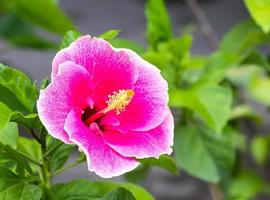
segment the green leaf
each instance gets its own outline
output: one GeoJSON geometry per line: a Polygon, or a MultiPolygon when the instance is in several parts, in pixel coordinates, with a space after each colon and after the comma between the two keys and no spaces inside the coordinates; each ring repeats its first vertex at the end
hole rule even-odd
{"type": "Polygon", "coordinates": [[[234,163],[235,159],[235,137],[233,136],[234,132],[230,128],[226,128],[222,134],[216,134],[211,130],[207,128],[190,124],[192,125],[178,127],[176,130],[174,145],[177,160],[182,168],[190,174],[205,181],[217,183],[224,177],[229,175],[234,163]]]}
{"type": "Polygon", "coordinates": [[[5,127],[1,129],[0,130],[0,142],[4,145],[8,145],[13,148],[16,149],[17,145],[17,141],[19,133],[18,132],[18,127],[16,123],[10,122],[11,123],[7,123],[5,127]]]}
{"type": "Polygon", "coordinates": [[[190,109],[199,115],[205,123],[207,123],[209,127],[213,128],[217,133],[221,132],[223,128],[226,124],[230,116],[231,111],[232,97],[231,89],[217,85],[203,84],[198,84],[189,89],[177,90],[172,90],[169,92],[170,96],[170,100],[169,104],[174,107],[185,107],[190,109]]]}
{"type": "MultiPolygon", "coordinates": [[[[18,146],[17,150],[30,158],[38,163],[40,163],[42,159],[42,156],[40,144],[35,140],[34,139],[30,139],[23,137],[19,137],[18,140],[18,146]]],[[[40,172],[40,167],[35,164],[31,163],[29,163],[31,168],[34,172],[40,172]]]]}
{"type": "Polygon", "coordinates": [[[17,122],[19,124],[23,125],[28,128],[30,129],[37,128],[35,129],[39,129],[43,126],[42,125],[37,114],[33,114],[23,115],[22,113],[18,112],[13,112],[10,114],[9,121],[13,122],[17,122]]]}
{"type": "Polygon", "coordinates": [[[251,153],[253,157],[253,158],[259,165],[263,165],[267,163],[269,152],[269,144],[267,138],[260,136],[256,136],[252,138],[251,145],[251,153]]]}
{"type": "Polygon", "coordinates": [[[145,14],[146,14],[147,22],[147,38],[149,45],[155,49],[160,42],[168,41],[172,36],[172,30],[170,22],[169,16],[166,9],[164,4],[164,0],[148,0],[147,2],[145,14]]]}
{"type": "Polygon", "coordinates": [[[18,153],[17,151],[6,145],[3,145],[1,142],[0,145],[0,164],[11,163],[14,168],[14,171],[21,177],[25,177],[26,174],[31,174],[32,172],[31,168],[30,168],[28,160],[23,156],[18,153]]]}
{"type": "Polygon", "coordinates": [[[94,182],[82,179],[78,180],[75,180],[65,184],[57,184],[53,186],[52,186],[51,190],[53,195],[53,200],[65,200],[67,199],[71,200],[82,199],[89,200],[101,198],[108,194],[114,190],[120,187],[125,189],[132,193],[133,196],[138,200],[154,200],[154,199],[151,194],[150,195],[147,191],[140,187],[136,185],[129,183],[122,183],[110,182],[100,181],[94,182]]]}
{"type": "Polygon", "coordinates": [[[29,21],[40,26],[49,31],[56,33],[63,34],[69,30],[75,30],[74,26],[70,20],[63,12],[54,2],[47,0],[12,0],[8,2],[10,9],[12,9],[16,14],[24,19],[29,21]]]}
{"type": "Polygon", "coordinates": [[[46,40],[37,34],[33,26],[29,23],[19,18],[13,13],[9,13],[0,17],[0,36],[11,43],[17,47],[37,48],[38,49],[47,49],[56,48],[56,46],[53,42],[46,40]]]}
{"type": "Polygon", "coordinates": [[[29,156],[29,157],[38,162],[40,162],[42,159],[42,155],[40,145],[36,140],[23,137],[19,137],[18,140],[18,150],[25,155],[29,156]]]}
{"type": "Polygon", "coordinates": [[[118,29],[117,31],[117,29],[113,29],[113,30],[106,31],[106,32],[98,36],[99,37],[104,39],[105,40],[111,40],[117,37],[118,35],[118,34],[122,31],[118,29]]]}
{"type": "Polygon", "coordinates": [[[140,183],[144,181],[147,177],[150,167],[150,165],[144,164],[140,164],[138,167],[131,171],[124,174],[125,179],[129,182],[136,183],[140,183]]]}
{"type": "Polygon", "coordinates": [[[9,116],[11,112],[11,111],[4,103],[0,102],[0,111],[1,109],[0,116],[0,129],[5,127],[7,124],[9,120],[9,116]]]}
{"type": "Polygon", "coordinates": [[[34,185],[22,180],[10,170],[0,166],[1,173],[0,174],[0,199],[7,200],[39,200],[41,197],[41,190],[38,186],[34,185]]]}
{"type": "Polygon", "coordinates": [[[59,169],[64,166],[64,165],[67,161],[71,153],[74,149],[75,148],[73,145],[69,145],[65,144],[61,141],[57,139],[55,139],[50,136],[49,135],[47,144],[48,146],[48,151],[51,152],[49,162],[49,170],[50,168],[51,172],[55,172],[59,169]]]}
{"type": "Polygon", "coordinates": [[[145,48],[139,44],[130,40],[121,38],[117,38],[110,40],[111,45],[117,48],[126,48],[130,49],[134,51],[140,55],[144,53],[145,52],[145,48]]]}
{"type": "Polygon", "coordinates": [[[246,7],[247,7],[252,17],[256,22],[263,30],[266,34],[267,33],[270,31],[270,1],[268,0],[245,0],[246,7]]]}
{"type": "Polygon", "coordinates": [[[0,84],[10,90],[17,98],[28,110],[28,111],[32,112],[35,106],[38,93],[37,90],[35,83],[32,83],[30,79],[22,72],[16,69],[0,64],[0,84]]]}
{"type": "Polygon", "coordinates": [[[59,48],[60,49],[66,48],[67,47],[81,35],[79,32],[73,31],[67,31],[64,36],[59,48]]]}
{"type": "Polygon", "coordinates": [[[132,194],[132,193],[127,190],[123,188],[119,188],[117,189],[116,189],[111,192],[103,198],[101,199],[104,200],[121,200],[119,199],[126,200],[136,200],[135,198],[132,194]]]}
{"type": "Polygon", "coordinates": [[[143,164],[156,166],[165,169],[174,174],[179,175],[179,173],[175,160],[171,157],[166,155],[162,155],[158,158],[160,159],[152,158],[142,159],[138,160],[143,164]]]}

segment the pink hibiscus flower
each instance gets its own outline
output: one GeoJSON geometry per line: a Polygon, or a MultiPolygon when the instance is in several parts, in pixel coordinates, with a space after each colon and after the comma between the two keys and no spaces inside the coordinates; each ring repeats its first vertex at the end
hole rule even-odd
{"type": "Polygon", "coordinates": [[[52,63],[52,82],[46,89],[41,92],[37,105],[38,112],[42,122],[50,134],[68,144],[76,144],[86,154],[89,171],[93,171],[102,177],[107,178],[120,175],[137,167],[139,163],[135,158],[139,159],[153,157],[157,158],[162,154],[170,154],[172,150],[174,124],[172,115],[168,107],[168,88],[167,83],[162,77],[158,69],[141,58],[133,51],[126,49],[114,49],[106,40],[82,36],[68,47],[58,52],[52,63]]]}

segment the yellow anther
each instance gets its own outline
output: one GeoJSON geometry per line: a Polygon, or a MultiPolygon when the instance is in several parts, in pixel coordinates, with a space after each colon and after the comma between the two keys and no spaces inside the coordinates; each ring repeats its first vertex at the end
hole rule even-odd
{"type": "Polygon", "coordinates": [[[135,93],[134,90],[130,89],[126,89],[128,90],[119,90],[118,92],[114,92],[113,94],[108,96],[109,99],[106,102],[108,106],[106,111],[113,110],[117,113],[115,114],[119,114],[124,111],[126,107],[131,101],[135,93]]]}

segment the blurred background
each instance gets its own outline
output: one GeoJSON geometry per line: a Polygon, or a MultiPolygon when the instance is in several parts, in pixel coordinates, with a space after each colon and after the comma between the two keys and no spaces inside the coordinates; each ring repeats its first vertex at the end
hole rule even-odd
{"type": "MultiPolygon", "coordinates": [[[[120,37],[133,40],[145,46],[145,33],[146,21],[144,12],[145,0],[65,0],[61,0],[60,6],[76,27],[82,34],[98,35],[110,29],[121,29],[120,37]]],[[[40,83],[43,78],[50,76],[51,66],[51,62],[57,50],[53,48],[48,48],[49,44],[41,44],[37,42],[43,48],[38,50],[29,48],[18,47],[15,41],[20,41],[18,38],[12,39],[12,31],[22,31],[26,27],[11,17],[14,21],[1,18],[0,34],[2,35],[0,43],[0,61],[10,66],[14,66],[24,71],[33,79],[40,83]],[[9,27],[11,30],[6,31],[9,27]]],[[[168,172],[157,168],[153,167],[143,184],[158,200],[208,200],[212,198],[208,186],[199,180],[186,175],[185,172],[180,172],[180,177],[176,177],[168,172]]],[[[199,3],[202,9],[212,26],[215,35],[220,39],[225,32],[234,25],[249,17],[249,15],[242,0],[200,0],[199,3]]],[[[198,25],[196,18],[186,1],[182,0],[167,0],[166,2],[172,21],[175,34],[186,32],[192,33],[194,37],[193,45],[191,50],[192,54],[210,54],[213,50],[211,45],[198,25]]],[[[56,182],[62,182],[77,178],[87,178],[96,180],[100,178],[87,171],[87,166],[83,163],[74,168],[67,171],[53,180],[56,182]]],[[[62,37],[51,34],[35,27],[30,32],[34,32],[50,41],[60,43],[62,37]]],[[[120,177],[115,180],[123,179],[120,177]]]]}

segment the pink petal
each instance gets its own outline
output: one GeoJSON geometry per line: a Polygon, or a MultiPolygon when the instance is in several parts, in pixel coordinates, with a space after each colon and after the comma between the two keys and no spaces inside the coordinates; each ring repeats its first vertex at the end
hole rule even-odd
{"type": "Polygon", "coordinates": [[[104,178],[109,178],[123,174],[134,169],[138,166],[138,162],[132,158],[123,157],[111,148],[105,143],[101,134],[99,130],[96,130],[86,127],[83,123],[80,118],[80,113],[73,110],[71,110],[67,117],[65,125],[65,129],[69,135],[71,141],[78,145],[83,151],[87,157],[88,167],[89,171],[93,171],[100,176],[104,178]]]}
{"type": "Polygon", "coordinates": [[[125,133],[116,132],[110,131],[105,132],[103,136],[107,144],[120,154],[126,157],[146,158],[150,157],[154,157],[158,158],[161,154],[171,154],[172,150],[171,147],[173,144],[173,138],[174,126],[173,117],[169,109],[167,107],[167,114],[163,122],[157,127],[151,130],[143,132],[136,131],[132,131],[125,133]]]}
{"type": "Polygon", "coordinates": [[[89,76],[88,72],[82,67],[71,62],[67,62],[60,65],[60,69],[57,75],[52,82],[46,89],[42,91],[37,102],[37,108],[41,122],[42,122],[50,134],[66,143],[73,143],[69,141],[67,133],[63,130],[66,117],[72,107],[76,107],[82,109],[87,102],[87,91],[89,91],[89,83],[88,85],[89,76]]]}
{"type": "Polygon", "coordinates": [[[112,48],[110,44],[102,39],[92,38],[88,35],[79,38],[74,42],[67,48],[60,51],[55,57],[52,64],[52,78],[54,78],[58,71],[58,67],[60,64],[70,60],[84,67],[88,70],[91,77],[90,81],[92,90],[92,97],[95,103],[104,107],[108,96],[115,91],[122,89],[128,89],[132,88],[138,77],[137,66],[132,63],[128,54],[123,50],[119,50],[112,48]]]}
{"type": "Polygon", "coordinates": [[[152,129],[158,126],[164,119],[167,113],[168,93],[168,87],[167,83],[163,78],[160,73],[159,69],[149,63],[145,61],[135,53],[130,50],[125,50],[129,55],[133,63],[137,66],[139,74],[138,79],[134,86],[135,94],[130,104],[126,107],[126,111],[122,112],[118,117],[119,120],[123,129],[129,130],[131,129],[135,131],[148,130],[152,129]]]}

